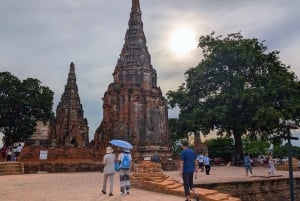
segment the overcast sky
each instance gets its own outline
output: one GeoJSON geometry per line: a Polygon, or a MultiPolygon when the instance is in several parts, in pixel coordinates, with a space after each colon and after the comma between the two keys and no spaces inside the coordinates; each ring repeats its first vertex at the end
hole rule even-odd
{"type": "MultiPolygon", "coordinates": [[[[124,38],[128,23],[131,6],[131,0],[26,0],[0,0],[0,72],[8,71],[22,80],[29,77],[39,79],[43,86],[48,86],[54,93],[54,111],[63,92],[67,79],[70,63],[74,61],[80,98],[90,127],[90,140],[92,140],[95,130],[99,125],[102,119],[102,98],[108,86],[113,80],[112,74],[122,47],[124,43],[124,38]]],[[[169,42],[173,33],[178,29],[184,27],[195,32],[195,41],[202,35],[210,34],[213,30],[219,35],[225,35],[241,31],[245,38],[258,38],[260,42],[264,40],[270,51],[280,50],[280,60],[285,64],[291,66],[291,70],[300,76],[300,61],[299,57],[300,43],[300,0],[294,0],[243,0],[140,0],[145,33],[148,47],[152,60],[152,64],[158,75],[158,83],[164,94],[169,90],[175,90],[184,80],[184,73],[188,68],[196,66],[202,58],[201,49],[195,48],[186,54],[180,55],[175,54],[169,47],[169,42]]],[[[171,112],[168,116],[174,116],[175,112],[171,112]]]]}

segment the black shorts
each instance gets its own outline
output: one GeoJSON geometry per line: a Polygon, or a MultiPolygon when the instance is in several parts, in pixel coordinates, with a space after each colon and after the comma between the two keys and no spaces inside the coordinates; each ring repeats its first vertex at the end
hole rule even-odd
{"type": "Polygon", "coordinates": [[[204,167],[204,163],[203,162],[199,162],[198,164],[199,168],[200,168],[204,167]]]}

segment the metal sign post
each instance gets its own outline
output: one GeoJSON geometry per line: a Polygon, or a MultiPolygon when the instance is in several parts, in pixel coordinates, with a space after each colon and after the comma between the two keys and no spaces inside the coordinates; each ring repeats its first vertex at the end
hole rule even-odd
{"type": "Polygon", "coordinates": [[[292,147],[291,140],[298,140],[298,138],[296,137],[292,137],[291,131],[289,130],[294,129],[298,129],[298,126],[296,121],[288,120],[279,119],[279,124],[287,128],[287,135],[281,137],[288,141],[288,157],[289,175],[290,195],[290,200],[293,201],[294,201],[294,182],[293,175],[292,158],[292,147]]]}

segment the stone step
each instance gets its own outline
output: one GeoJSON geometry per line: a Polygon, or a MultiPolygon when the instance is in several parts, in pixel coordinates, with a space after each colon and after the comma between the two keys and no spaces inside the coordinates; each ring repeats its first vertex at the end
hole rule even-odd
{"type": "Polygon", "coordinates": [[[4,175],[19,174],[23,174],[24,172],[24,167],[23,163],[17,162],[1,162],[0,165],[0,175],[4,175]]]}
{"type": "MultiPolygon", "coordinates": [[[[161,176],[161,177],[158,181],[155,174],[156,173],[150,172],[147,168],[149,165],[148,161],[147,163],[143,163],[139,164],[139,168],[135,171],[134,175],[136,175],[131,178],[132,180],[132,185],[136,187],[154,191],[164,193],[181,196],[185,195],[184,194],[184,188],[182,183],[174,179],[169,177],[165,177],[161,176]]],[[[190,195],[193,197],[199,197],[201,201],[240,201],[240,199],[238,198],[232,197],[231,195],[219,192],[215,190],[200,188],[194,188],[194,192],[190,195]]]]}

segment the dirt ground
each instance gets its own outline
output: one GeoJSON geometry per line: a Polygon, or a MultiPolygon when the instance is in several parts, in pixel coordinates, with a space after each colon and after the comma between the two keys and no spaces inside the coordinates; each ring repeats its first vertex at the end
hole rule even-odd
{"type": "MultiPolygon", "coordinates": [[[[125,201],[184,201],[184,197],[163,194],[140,189],[132,188],[130,195],[121,196],[119,186],[119,177],[118,172],[114,178],[114,196],[103,195],[101,192],[103,174],[99,172],[86,172],[84,173],[41,173],[17,175],[4,175],[0,176],[0,200],[3,201],[100,201],[104,200],[125,201]]],[[[264,167],[253,167],[254,177],[246,177],[244,170],[244,167],[237,167],[219,166],[211,168],[211,175],[206,175],[202,172],[199,172],[195,180],[195,184],[220,182],[268,179],[268,168],[264,167]]],[[[177,171],[173,171],[164,173],[180,181],[179,172],[177,171]]],[[[275,171],[276,176],[284,177],[288,177],[288,171],[275,171]]],[[[300,171],[294,172],[294,177],[300,177],[300,171]]]]}

